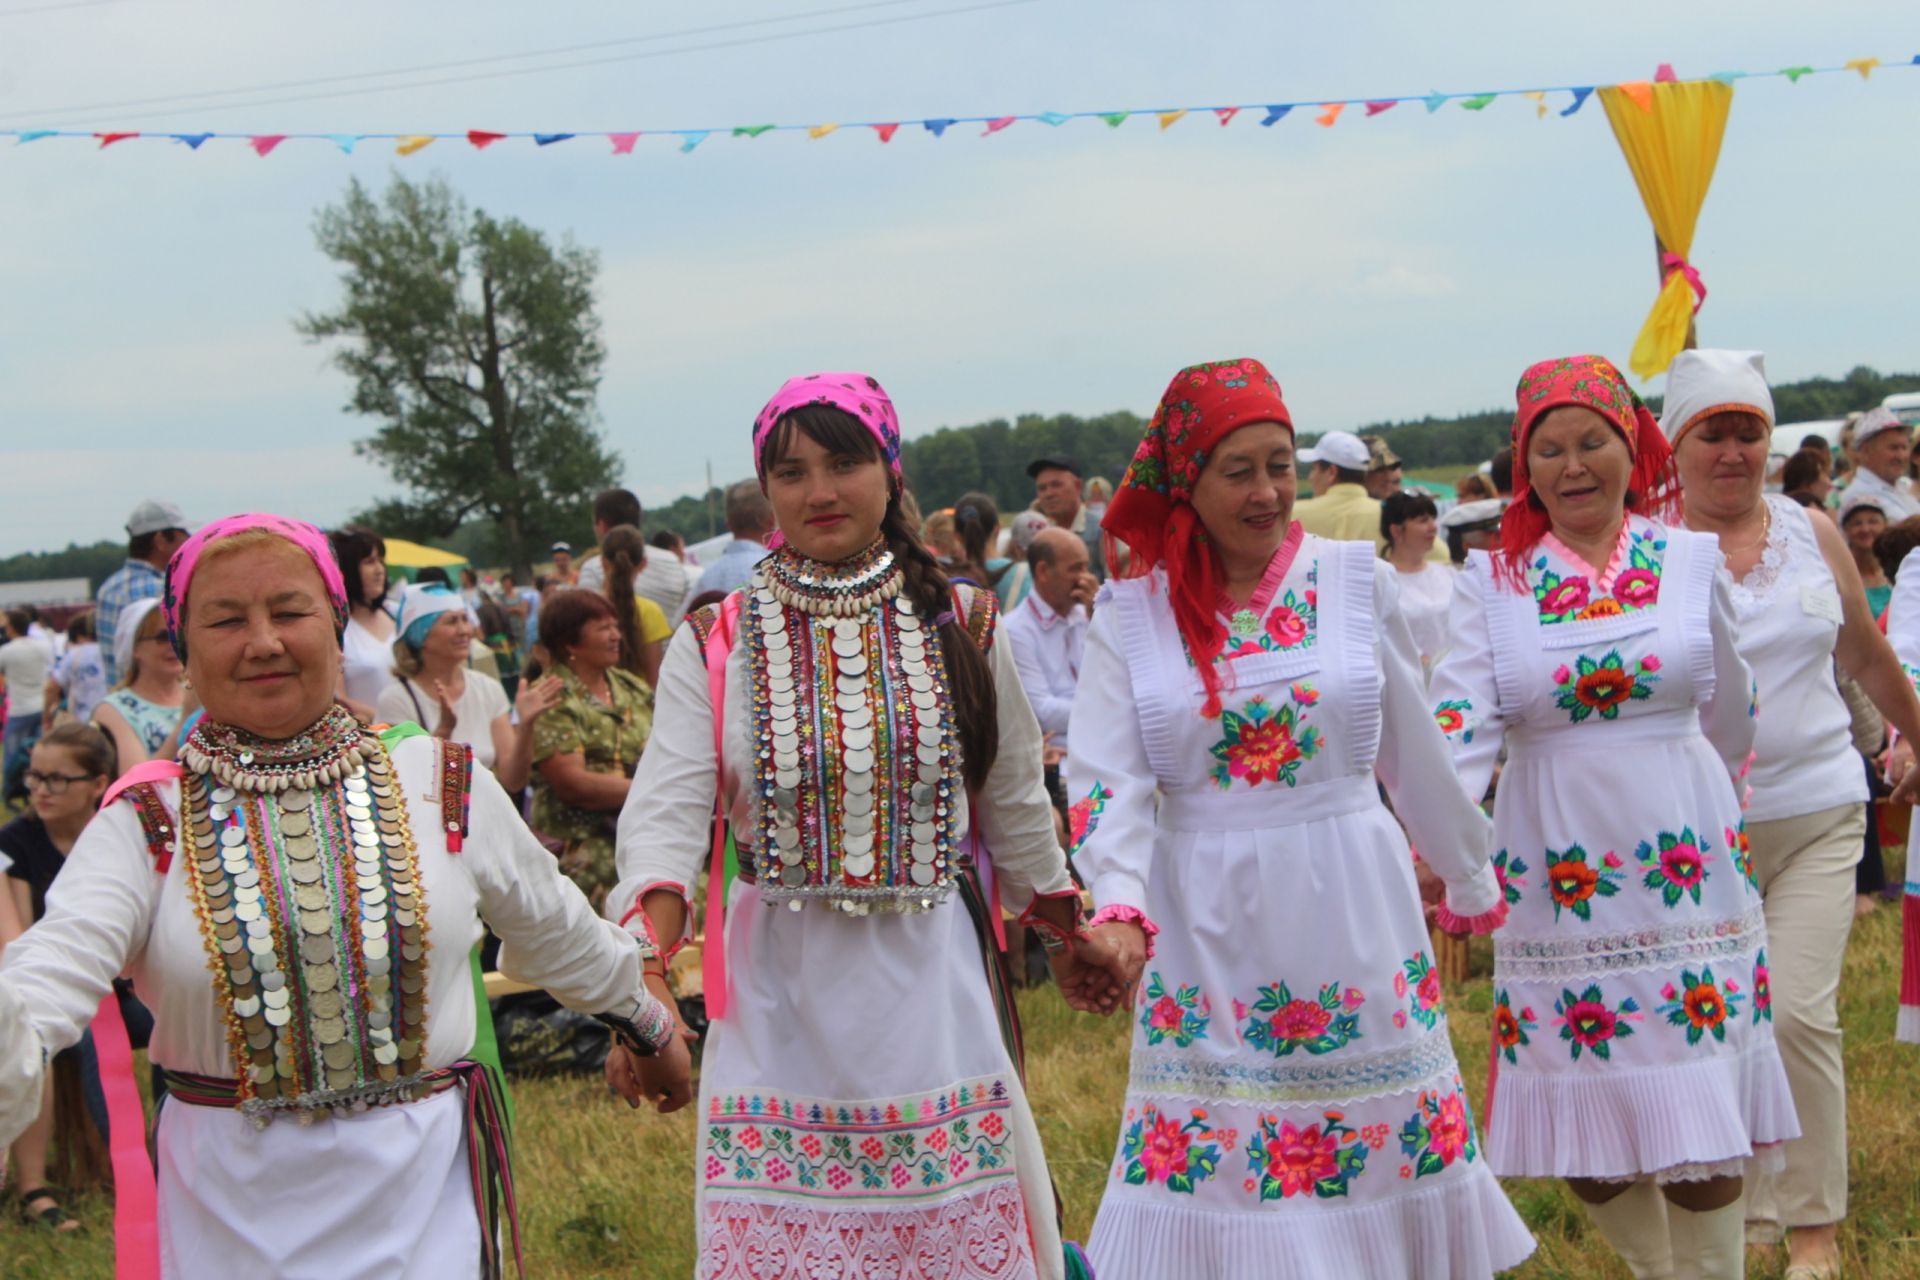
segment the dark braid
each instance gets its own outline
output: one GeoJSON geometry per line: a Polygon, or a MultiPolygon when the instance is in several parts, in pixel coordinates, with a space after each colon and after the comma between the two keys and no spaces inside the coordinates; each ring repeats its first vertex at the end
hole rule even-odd
{"type": "MultiPolygon", "coordinates": [[[[963,778],[970,790],[982,788],[998,754],[997,695],[990,663],[967,629],[967,619],[957,608],[949,580],[902,510],[901,491],[896,487],[884,515],[880,530],[904,575],[903,591],[928,624],[945,613],[955,616],[937,629],[962,753],[963,778]]],[[[788,412],[762,443],[760,465],[764,475],[784,448],[790,431],[798,430],[823,448],[839,454],[876,461],[881,459],[880,445],[867,428],[846,412],[826,405],[805,405],[788,412]]]]}

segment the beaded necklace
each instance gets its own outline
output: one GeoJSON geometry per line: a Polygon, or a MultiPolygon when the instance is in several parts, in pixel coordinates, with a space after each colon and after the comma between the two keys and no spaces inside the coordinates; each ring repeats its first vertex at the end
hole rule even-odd
{"type": "Polygon", "coordinates": [[[757,569],[741,616],[751,672],[756,800],[756,864],[762,895],[798,910],[806,899],[819,899],[848,912],[927,910],[950,894],[958,834],[959,749],[937,631],[920,618],[911,600],[901,594],[902,574],[882,542],[844,565],[824,565],[783,549],[757,569]]]}
{"type": "Polygon", "coordinates": [[[422,1097],[427,1013],[427,916],[416,851],[399,783],[383,745],[354,724],[350,743],[331,714],[298,739],[268,743],[227,727],[198,727],[190,739],[198,759],[182,782],[182,821],[192,862],[186,881],[202,929],[236,1072],[240,1110],[262,1124],[286,1109],[310,1119],[321,1109],[352,1110],[422,1097]]]}

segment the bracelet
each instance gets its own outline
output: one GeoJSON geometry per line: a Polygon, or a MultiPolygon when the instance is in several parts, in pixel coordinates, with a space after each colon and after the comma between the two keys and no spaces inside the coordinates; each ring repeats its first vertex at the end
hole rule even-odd
{"type": "Polygon", "coordinates": [[[674,1031],[674,1016],[666,1003],[643,990],[635,999],[631,1008],[625,1013],[603,1013],[596,1015],[597,1019],[611,1028],[616,1038],[631,1051],[644,1056],[653,1056],[666,1047],[674,1031]]]}
{"type": "Polygon", "coordinates": [[[1159,931],[1158,926],[1137,907],[1116,904],[1103,907],[1096,911],[1087,925],[1089,930],[1108,923],[1121,922],[1134,924],[1142,930],[1145,941],[1145,958],[1151,960],[1155,953],[1154,939],[1159,931]]]}
{"type": "Polygon", "coordinates": [[[1069,931],[1041,917],[1031,916],[1025,923],[1035,932],[1048,955],[1058,955],[1066,951],[1072,943],[1085,939],[1089,936],[1083,919],[1076,919],[1074,930],[1069,931]]]}

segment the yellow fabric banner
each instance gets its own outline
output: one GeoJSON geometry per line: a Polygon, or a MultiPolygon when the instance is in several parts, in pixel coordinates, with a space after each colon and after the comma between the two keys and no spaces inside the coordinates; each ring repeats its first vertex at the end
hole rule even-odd
{"type": "Polygon", "coordinates": [[[1685,347],[1688,329],[1696,304],[1690,256],[1697,220],[1714,172],[1733,96],[1731,84],[1710,80],[1635,86],[1652,90],[1650,110],[1622,86],[1599,88],[1598,94],[1662,246],[1681,262],[1669,265],[1660,293],[1634,344],[1628,365],[1643,380],[1665,371],[1676,354],[1685,347]]]}

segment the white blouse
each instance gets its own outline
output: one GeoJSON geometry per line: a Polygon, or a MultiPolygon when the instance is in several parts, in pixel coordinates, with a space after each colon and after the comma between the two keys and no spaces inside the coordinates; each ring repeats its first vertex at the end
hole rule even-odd
{"type": "Polygon", "coordinates": [[[1406,620],[1425,671],[1429,673],[1450,646],[1448,624],[1456,572],[1449,565],[1426,562],[1418,571],[1411,573],[1396,570],[1395,580],[1398,584],[1401,611],[1406,620]]]}

